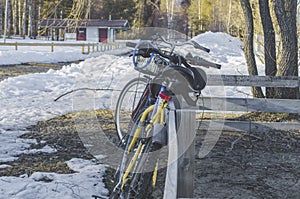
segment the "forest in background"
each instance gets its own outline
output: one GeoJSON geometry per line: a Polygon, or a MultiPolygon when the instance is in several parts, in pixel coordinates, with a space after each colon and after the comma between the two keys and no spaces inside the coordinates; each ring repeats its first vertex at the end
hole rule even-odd
{"type": "Polygon", "coordinates": [[[186,34],[193,36],[208,30],[215,31],[220,31],[227,32],[235,36],[241,36],[244,22],[241,19],[243,16],[239,0],[109,0],[19,0],[0,0],[0,31],[3,36],[5,21],[5,9],[6,1],[8,2],[7,20],[7,35],[15,35],[32,37],[39,36],[42,32],[39,28],[38,23],[43,19],[109,19],[110,15],[112,19],[124,19],[129,21],[131,28],[136,29],[143,27],[158,27],[174,29],[186,34]]]}
{"type": "MultiPolygon", "coordinates": [[[[245,25],[242,8],[239,0],[108,0],[15,0],[0,0],[0,32],[3,36],[5,21],[5,9],[6,1],[8,2],[7,21],[7,35],[15,35],[32,37],[38,36],[44,32],[39,29],[39,22],[43,19],[110,19],[124,19],[129,21],[132,29],[137,29],[143,27],[158,27],[174,29],[190,36],[194,36],[205,31],[213,31],[226,32],[234,36],[242,38],[244,33],[245,25]]],[[[256,27],[256,32],[263,33],[260,19],[259,0],[250,0],[253,11],[254,19],[256,27]]]]}

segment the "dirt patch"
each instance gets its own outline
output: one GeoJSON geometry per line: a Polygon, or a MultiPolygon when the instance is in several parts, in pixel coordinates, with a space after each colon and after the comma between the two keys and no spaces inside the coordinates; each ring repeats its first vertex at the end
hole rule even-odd
{"type": "MultiPolygon", "coordinates": [[[[199,198],[300,198],[300,131],[288,132],[275,131],[271,132],[249,133],[223,132],[215,147],[205,158],[199,159],[196,155],[195,159],[194,188],[194,197],[199,198]]],[[[74,121],[75,115],[68,114],[48,121],[41,122],[29,128],[30,132],[21,136],[23,138],[29,138],[36,139],[38,144],[32,145],[32,148],[41,148],[48,145],[56,149],[56,153],[39,153],[32,155],[21,155],[18,160],[6,163],[13,166],[0,170],[0,175],[10,175],[19,176],[24,174],[29,175],[37,171],[41,171],[63,173],[73,173],[64,162],[74,157],[88,159],[94,158],[84,146],[76,129],[74,121]]],[[[112,111],[96,111],[97,119],[109,140],[116,140],[116,135],[112,118],[113,114],[112,111]]],[[[108,189],[112,190],[114,170],[108,167],[105,177],[105,182],[108,189]]],[[[200,149],[204,136],[209,132],[198,132],[196,138],[196,153],[200,149]]],[[[287,120],[293,120],[296,118],[286,118],[282,117],[281,119],[287,120]]],[[[88,114],[88,112],[83,112],[81,116],[88,114]]]]}
{"type": "Polygon", "coordinates": [[[286,113],[266,113],[256,112],[252,112],[250,113],[244,114],[238,117],[234,118],[234,120],[243,121],[251,121],[268,122],[300,122],[300,114],[286,113]]]}
{"type": "MultiPolygon", "coordinates": [[[[219,140],[213,150],[205,158],[201,159],[197,158],[195,163],[196,167],[194,182],[195,184],[195,196],[203,198],[300,198],[300,167],[299,163],[300,159],[300,132],[264,132],[253,134],[244,134],[229,132],[223,132],[219,140]]],[[[200,131],[197,137],[196,148],[201,147],[201,141],[205,133],[200,131]]]]}
{"type": "Polygon", "coordinates": [[[69,114],[64,116],[58,117],[51,120],[40,122],[37,124],[28,128],[30,133],[23,134],[20,138],[29,139],[36,139],[38,144],[32,144],[30,149],[41,149],[47,145],[57,150],[53,153],[48,153],[40,152],[32,154],[21,154],[16,161],[5,163],[11,166],[5,169],[0,169],[0,176],[15,176],[26,175],[30,176],[34,172],[40,171],[43,172],[71,173],[74,172],[68,168],[65,162],[75,157],[80,158],[89,159],[94,158],[87,151],[84,146],[77,134],[72,118],[69,114]]]}

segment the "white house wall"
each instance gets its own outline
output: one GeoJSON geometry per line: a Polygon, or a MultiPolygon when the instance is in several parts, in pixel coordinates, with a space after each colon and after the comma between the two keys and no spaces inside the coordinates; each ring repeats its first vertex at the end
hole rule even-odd
{"type": "MultiPolygon", "coordinates": [[[[95,42],[99,42],[99,28],[101,27],[87,27],[86,30],[86,40],[88,41],[95,42]]],[[[108,33],[107,38],[107,42],[114,42],[115,40],[115,30],[111,28],[108,28],[107,35],[108,33]]]]}
{"type": "Polygon", "coordinates": [[[109,28],[108,31],[108,42],[114,42],[115,41],[114,34],[114,29],[109,28]]]}
{"type": "Polygon", "coordinates": [[[99,32],[98,27],[87,27],[86,32],[86,40],[88,41],[95,42],[99,42],[99,32]]]}

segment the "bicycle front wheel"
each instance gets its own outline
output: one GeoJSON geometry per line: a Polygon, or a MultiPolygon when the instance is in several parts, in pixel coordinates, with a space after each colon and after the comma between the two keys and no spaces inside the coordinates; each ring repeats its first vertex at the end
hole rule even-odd
{"type": "Polygon", "coordinates": [[[114,117],[115,121],[115,124],[118,136],[121,141],[128,132],[128,128],[130,128],[130,123],[132,120],[131,116],[133,111],[135,110],[139,103],[145,89],[147,85],[148,81],[146,78],[139,78],[141,77],[133,79],[125,85],[121,92],[117,101],[115,113],[114,117]]]}

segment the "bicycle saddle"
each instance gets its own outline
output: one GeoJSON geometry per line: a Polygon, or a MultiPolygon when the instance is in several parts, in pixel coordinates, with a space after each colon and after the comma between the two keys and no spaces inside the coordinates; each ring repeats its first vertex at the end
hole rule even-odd
{"type": "Polygon", "coordinates": [[[182,76],[188,82],[192,90],[197,92],[201,93],[201,89],[202,91],[206,85],[207,79],[206,73],[201,69],[199,68],[191,67],[187,68],[175,65],[169,65],[171,66],[167,66],[162,73],[163,76],[166,76],[172,79],[180,80],[179,81],[179,83],[182,79],[182,76]]]}

